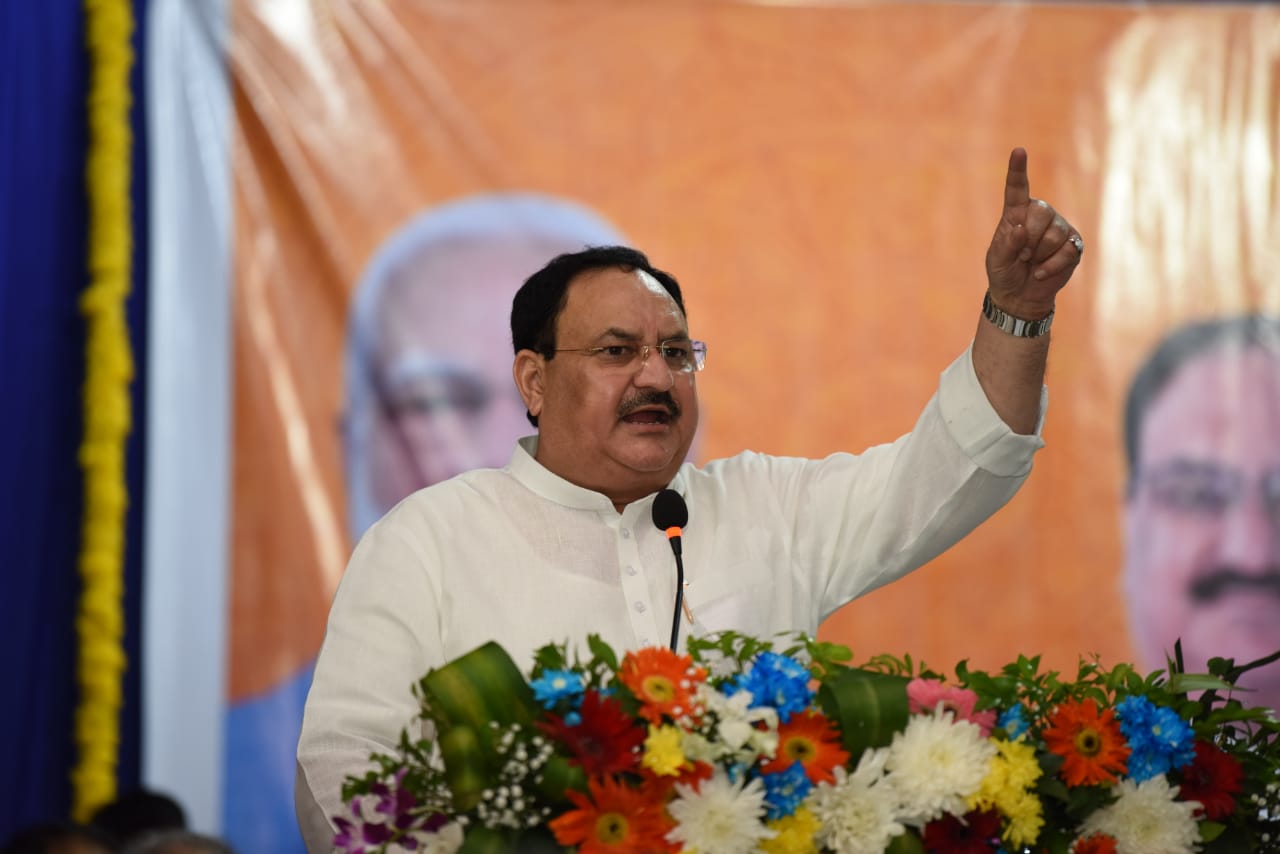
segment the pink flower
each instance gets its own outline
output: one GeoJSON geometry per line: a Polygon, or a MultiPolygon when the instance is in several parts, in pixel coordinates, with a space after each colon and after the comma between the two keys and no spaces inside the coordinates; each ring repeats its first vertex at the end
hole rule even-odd
{"type": "Polygon", "coordinates": [[[976,693],[968,689],[948,686],[934,680],[918,678],[911,680],[906,687],[910,712],[914,714],[929,713],[938,709],[941,703],[941,711],[952,711],[956,720],[970,721],[979,727],[983,737],[988,736],[997,718],[996,710],[974,711],[978,698],[976,693]]]}

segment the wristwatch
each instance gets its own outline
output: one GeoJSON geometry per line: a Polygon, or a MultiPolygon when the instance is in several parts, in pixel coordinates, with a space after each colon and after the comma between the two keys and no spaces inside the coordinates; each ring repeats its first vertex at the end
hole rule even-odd
{"type": "Polygon", "coordinates": [[[1027,320],[1010,315],[994,305],[988,292],[984,297],[982,308],[983,316],[1001,330],[1017,337],[1032,338],[1041,336],[1049,331],[1054,317],[1054,311],[1050,311],[1048,315],[1038,320],[1027,320]]]}

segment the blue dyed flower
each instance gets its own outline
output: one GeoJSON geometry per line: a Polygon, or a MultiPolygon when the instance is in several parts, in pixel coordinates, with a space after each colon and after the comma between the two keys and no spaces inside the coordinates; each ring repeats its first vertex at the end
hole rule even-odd
{"type": "Polygon", "coordinates": [[[767,820],[775,820],[793,814],[813,787],[805,772],[803,764],[797,760],[785,771],[761,775],[765,790],[765,801],[768,807],[767,820]]]}
{"type": "Polygon", "coordinates": [[[1142,782],[1164,774],[1168,769],[1168,759],[1152,751],[1133,751],[1127,761],[1128,776],[1135,782],[1142,782]]]}
{"type": "Polygon", "coordinates": [[[767,651],[757,656],[750,672],[739,676],[732,684],[733,694],[748,690],[752,696],[751,708],[770,707],[775,709],[781,722],[788,722],[792,714],[808,708],[815,694],[810,687],[811,675],[807,668],[792,658],[767,651]]]}
{"type": "Polygon", "coordinates": [[[1126,699],[1115,707],[1121,730],[1128,742],[1131,752],[1128,762],[1129,776],[1137,783],[1188,765],[1194,758],[1194,731],[1173,709],[1155,706],[1147,697],[1134,696],[1126,699]]]}
{"type": "Polygon", "coordinates": [[[567,700],[576,705],[581,699],[584,689],[582,678],[579,673],[569,670],[555,670],[549,669],[544,671],[541,677],[531,682],[535,697],[545,708],[552,709],[563,700],[567,700]]]}
{"type": "Polygon", "coordinates": [[[997,727],[1005,732],[1009,740],[1016,740],[1028,731],[1030,725],[1026,719],[1024,707],[1020,704],[1015,704],[1000,715],[997,721],[997,727]]]}

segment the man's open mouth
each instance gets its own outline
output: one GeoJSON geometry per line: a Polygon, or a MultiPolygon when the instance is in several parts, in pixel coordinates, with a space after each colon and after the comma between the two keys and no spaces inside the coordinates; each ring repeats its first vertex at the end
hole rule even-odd
{"type": "Polygon", "coordinates": [[[672,419],[672,414],[666,410],[662,409],[641,409],[623,416],[622,420],[627,423],[638,424],[668,424],[672,419]]]}

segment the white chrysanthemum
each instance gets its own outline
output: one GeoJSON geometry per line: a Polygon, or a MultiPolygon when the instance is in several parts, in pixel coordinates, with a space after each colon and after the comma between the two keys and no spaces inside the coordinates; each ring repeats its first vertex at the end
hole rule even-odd
{"type": "Polygon", "coordinates": [[[812,790],[805,803],[822,824],[815,838],[824,849],[844,854],[882,854],[892,839],[906,831],[904,826],[895,819],[899,804],[897,795],[883,773],[887,749],[865,751],[852,776],[842,768],[834,768],[835,784],[822,783],[812,790]]]}
{"type": "Polygon", "coordinates": [[[719,754],[718,747],[698,732],[686,732],[683,735],[681,744],[686,758],[692,762],[705,762],[713,765],[719,754]]]}
{"type": "MultiPolygon", "coordinates": [[[[747,746],[754,757],[761,757],[766,760],[774,758],[777,752],[779,741],[776,714],[775,712],[771,720],[767,721],[765,729],[754,729],[749,738],[747,746]]],[[[761,711],[774,712],[773,708],[761,711]]]]}
{"type": "Polygon", "coordinates": [[[1162,774],[1137,784],[1130,779],[1123,779],[1114,789],[1118,796],[1115,802],[1094,812],[1082,825],[1082,836],[1098,832],[1111,835],[1116,840],[1118,854],[1188,854],[1199,850],[1200,833],[1193,814],[1200,804],[1175,800],[1179,788],[1171,785],[1162,774]]]}
{"type": "Polygon", "coordinates": [[[748,708],[753,698],[750,692],[741,691],[728,698],[721,692],[704,684],[698,687],[696,697],[705,710],[708,720],[715,721],[709,734],[711,743],[717,746],[715,759],[726,759],[751,764],[758,757],[772,758],[776,752],[778,719],[776,710],[768,707],[748,708]]]}
{"type": "Polygon", "coordinates": [[[712,777],[701,782],[698,788],[684,784],[676,784],[676,796],[667,806],[668,812],[676,822],[676,827],[666,835],[668,840],[681,843],[682,848],[695,850],[700,854],[740,854],[754,850],[759,841],[773,837],[776,833],[765,826],[765,792],[761,780],[757,777],[745,785],[732,783],[722,769],[716,769],[712,777]]]}
{"type": "Polygon", "coordinates": [[[733,719],[721,720],[717,725],[715,731],[719,741],[732,751],[738,751],[747,745],[751,737],[753,729],[743,718],[731,718],[733,719]]]}
{"type": "Polygon", "coordinates": [[[740,665],[736,659],[716,650],[707,650],[701,653],[698,663],[706,669],[711,679],[718,680],[734,676],[739,673],[740,665]]]}
{"type": "Polygon", "coordinates": [[[978,790],[998,749],[989,739],[984,737],[977,725],[965,720],[955,721],[951,711],[939,714],[913,715],[904,730],[894,735],[885,766],[892,783],[902,800],[902,820],[918,827],[947,813],[962,815],[967,811],[966,799],[978,790]]]}

